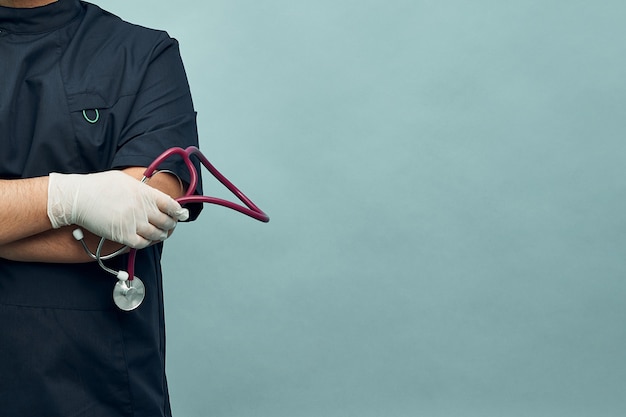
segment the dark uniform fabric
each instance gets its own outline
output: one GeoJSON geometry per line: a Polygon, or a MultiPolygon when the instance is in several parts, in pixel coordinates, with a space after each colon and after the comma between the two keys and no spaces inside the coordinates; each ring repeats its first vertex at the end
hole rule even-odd
{"type": "MultiPolygon", "coordinates": [[[[196,117],[177,43],[165,33],[129,24],[93,5],[75,0],[60,0],[49,5],[32,9],[0,8],[0,179],[12,179],[45,176],[51,172],[84,173],[134,166],[146,166],[168,147],[197,145],[196,117]]],[[[165,338],[160,259],[162,246],[155,245],[138,252],[136,275],[146,283],[146,300],[137,310],[128,313],[118,310],[111,299],[115,278],[101,270],[95,263],[71,264],[22,263],[0,259],[0,415],[4,417],[148,417],[171,416],[165,373],[165,338]]],[[[161,167],[174,172],[184,180],[189,177],[179,160],[161,167]]],[[[125,269],[125,256],[108,262],[112,267],[125,269]]]]}

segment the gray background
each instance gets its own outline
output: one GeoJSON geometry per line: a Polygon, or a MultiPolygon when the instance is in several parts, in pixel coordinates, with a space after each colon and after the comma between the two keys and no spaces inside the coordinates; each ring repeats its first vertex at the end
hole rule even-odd
{"type": "MultiPolygon", "coordinates": [[[[180,226],[166,246],[165,267],[168,334],[168,372],[175,416],[324,416],[623,416],[626,412],[626,300],[625,129],[626,2],[620,1],[370,0],[262,1],[220,0],[191,1],[103,0],[98,4],[130,21],[166,30],[179,40],[199,117],[201,145],[212,161],[273,218],[267,226],[220,207],[207,207],[198,223],[180,226]]],[[[225,197],[218,184],[206,179],[206,192],[225,197]]]]}

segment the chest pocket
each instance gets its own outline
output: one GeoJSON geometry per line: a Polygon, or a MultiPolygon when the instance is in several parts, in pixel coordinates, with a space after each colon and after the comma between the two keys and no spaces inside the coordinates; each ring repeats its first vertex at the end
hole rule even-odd
{"type": "Polygon", "coordinates": [[[116,151],[123,126],[125,122],[124,114],[128,114],[125,104],[130,100],[104,97],[99,92],[85,92],[68,96],[68,103],[76,145],[81,157],[84,171],[89,172],[105,170],[110,168],[116,151]]]}

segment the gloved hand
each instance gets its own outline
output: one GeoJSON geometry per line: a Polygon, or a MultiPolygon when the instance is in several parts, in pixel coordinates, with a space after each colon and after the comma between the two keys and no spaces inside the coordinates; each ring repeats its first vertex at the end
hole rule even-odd
{"type": "Polygon", "coordinates": [[[47,212],[53,228],[71,225],[78,225],[101,237],[138,249],[148,246],[154,241],[162,241],[168,237],[168,232],[176,226],[178,220],[186,220],[189,216],[188,211],[167,195],[151,187],[120,171],[107,171],[93,174],[66,174],[50,173],[49,178],[47,212]]]}

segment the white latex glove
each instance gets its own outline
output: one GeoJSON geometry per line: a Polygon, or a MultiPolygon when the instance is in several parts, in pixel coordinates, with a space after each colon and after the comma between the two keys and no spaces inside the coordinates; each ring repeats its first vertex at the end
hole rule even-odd
{"type": "Polygon", "coordinates": [[[186,220],[189,216],[188,211],[168,195],[153,188],[120,171],[108,171],[94,174],[66,174],[50,173],[49,178],[47,212],[53,228],[58,228],[69,225],[78,225],[101,237],[138,249],[148,246],[154,241],[162,241],[168,237],[168,232],[176,226],[178,220],[186,220]]]}

